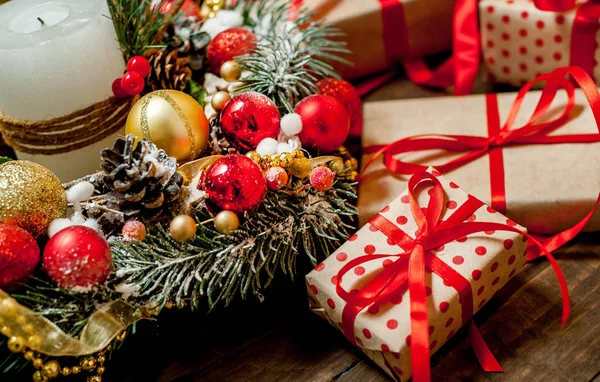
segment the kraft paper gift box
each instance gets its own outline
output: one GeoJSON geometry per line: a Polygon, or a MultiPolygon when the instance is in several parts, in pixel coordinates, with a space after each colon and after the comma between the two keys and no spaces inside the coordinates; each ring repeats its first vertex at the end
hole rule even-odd
{"type": "MultiPolygon", "coordinates": [[[[564,143],[566,144],[509,146],[502,148],[507,209],[506,215],[532,232],[542,234],[551,234],[559,232],[571,226],[587,213],[594,204],[600,190],[600,143],[564,143]]],[[[364,108],[364,126],[362,140],[363,148],[375,145],[384,145],[400,139],[421,134],[456,134],[487,137],[486,95],[473,95],[464,97],[446,97],[365,103],[364,108]]],[[[364,173],[359,189],[358,211],[360,225],[364,224],[382,208],[386,205],[387,201],[405,188],[408,177],[392,174],[384,165],[381,159],[377,159],[364,173]]],[[[456,182],[487,204],[491,203],[489,153],[448,173],[456,182]]],[[[567,122],[549,135],[578,134],[598,134],[598,129],[592,111],[578,89],[575,98],[576,102],[567,122]]],[[[453,159],[456,155],[439,149],[398,155],[404,160],[432,166],[453,159]]],[[[531,115],[540,97],[540,91],[531,91],[526,95],[515,123],[517,127],[526,122],[531,115]]],[[[500,123],[506,120],[516,93],[497,94],[500,123]]],[[[549,113],[554,117],[567,98],[563,91],[557,94],[549,113]]],[[[600,230],[600,213],[595,213],[584,229],[588,231],[600,230]]],[[[370,158],[367,154],[363,159],[363,164],[370,158]]]]}
{"type": "Polygon", "coordinates": [[[452,17],[455,0],[406,0],[395,2],[385,10],[378,0],[306,0],[305,4],[326,22],[331,23],[346,34],[343,38],[352,54],[345,56],[353,65],[339,65],[337,69],[341,71],[342,76],[348,80],[389,69],[402,60],[419,58],[452,49],[452,17]],[[384,37],[384,12],[388,12],[386,19],[386,37],[384,37]]]}
{"type": "Polygon", "coordinates": [[[580,18],[576,21],[576,14],[583,15],[587,13],[585,1],[572,2],[576,8],[563,12],[540,11],[531,0],[516,0],[508,2],[504,0],[481,0],[479,4],[480,25],[482,38],[481,43],[485,65],[496,81],[518,86],[532,79],[538,74],[552,71],[557,68],[569,65],[577,65],[584,69],[597,80],[600,79],[600,50],[598,46],[598,32],[600,28],[597,15],[588,19],[580,18]]]}
{"type": "MultiPolygon", "coordinates": [[[[472,301],[472,314],[476,313],[493,295],[521,269],[526,261],[526,238],[515,232],[497,230],[474,233],[442,245],[433,252],[434,256],[456,272],[470,284],[469,297],[450,286],[436,272],[426,271],[425,276],[431,354],[435,353],[448,340],[468,321],[462,302],[472,301]]],[[[396,254],[404,251],[373,221],[362,228],[335,252],[306,276],[311,309],[340,330],[344,319],[343,314],[347,302],[336,292],[336,283],[343,267],[352,268],[342,277],[341,286],[348,291],[362,287],[398,258],[391,256],[381,258],[377,254],[396,254]],[[368,256],[374,259],[353,267],[351,262],[368,256]]],[[[378,306],[370,305],[360,311],[355,319],[352,332],[355,337],[355,345],[392,377],[406,382],[411,376],[411,342],[410,295],[399,291],[389,301],[378,306]]],[[[414,239],[417,227],[409,203],[407,190],[396,192],[397,197],[384,203],[379,215],[414,239]]],[[[472,196],[466,193],[454,182],[430,169],[445,191],[441,221],[446,220],[465,205],[472,196]]],[[[474,213],[467,217],[466,222],[492,222],[511,225],[524,230],[501,214],[480,202],[474,213]]],[[[418,206],[427,206],[429,196],[426,187],[417,194],[418,206]]]]}

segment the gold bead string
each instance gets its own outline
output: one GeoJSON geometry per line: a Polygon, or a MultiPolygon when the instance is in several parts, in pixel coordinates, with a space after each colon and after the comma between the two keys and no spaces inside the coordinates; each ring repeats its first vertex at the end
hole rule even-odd
{"type": "Polygon", "coordinates": [[[222,9],[225,3],[225,0],[205,0],[201,8],[201,15],[205,18],[213,18],[215,17],[217,12],[222,9]]]}

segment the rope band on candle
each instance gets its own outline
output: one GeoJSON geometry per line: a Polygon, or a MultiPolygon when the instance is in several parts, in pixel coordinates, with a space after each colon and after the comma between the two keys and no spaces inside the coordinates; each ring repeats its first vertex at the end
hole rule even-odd
{"type": "Polygon", "coordinates": [[[128,113],[137,97],[124,99],[119,99],[112,97],[110,98],[64,116],[40,121],[27,121],[11,118],[0,113],[0,131],[7,144],[17,151],[30,154],[41,155],[54,155],[74,151],[98,142],[116,132],[124,126],[128,113]]]}

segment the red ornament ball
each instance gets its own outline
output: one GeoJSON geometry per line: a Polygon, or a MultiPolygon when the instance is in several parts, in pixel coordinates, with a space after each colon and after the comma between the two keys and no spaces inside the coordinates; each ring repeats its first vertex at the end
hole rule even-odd
{"type": "Polygon", "coordinates": [[[37,243],[31,234],[24,229],[14,225],[0,224],[0,288],[5,289],[11,286],[11,283],[16,282],[25,281],[31,274],[40,260],[40,250],[37,243]]]}
{"type": "MultiPolygon", "coordinates": [[[[183,12],[186,17],[194,17],[198,19],[201,18],[199,6],[192,0],[184,0],[179,12],[183,12]]],[[[169,13],[177,1],[178,0],[169,0],[163,2],[160,8],[160,12],[163,14],[169,13]]]]}
{"type": "Polygon", "coordinates": [[[112,263],[112,257],[109,245],[103,236],[92,228],[81,225],[68,227],[60,231],[49,240],[44,250],[43,259],[43,267],[50,278],[61,288],[70,289],[77,287],[85,288],[94,287],[105,281],[111,271],[112,263]]]}
{"type": "Polygon", "coordinates": [[[345,80],[332,78],[328,78],[317,82],[318,93],[332,96],[342,103],[346,109],[347,112],[350,119],[350,135],[355,136],[360,136],[363,124],[362,109],[362,104],[359,96],[352,84],[345,80]]]}
{"type": "Polygon", "coordinates": [[[151,70],[150,65],[148,61],[145,57],[141,56],[134,56],[128,61],[127,66],[127,72],[135,72],[139,74],[144,78],[148,76],[151,70]]]}
{"type": "Polygon", "coordinates": [[[209,168],[202,176],[199,187],[208,194],[208,205],[212,208],[211,204],[222,210],[228,210],[240,214],[254,209],[262,202],[265,196],[267,187],[265,178],[259,166],[253,161],[245,156],[237,154],[231,154],[218,159],[209,168]]]}
{"type": "Polygon", "coordinates": [[[129,96],[133,96],[141,93],[145,86],[145,82],[143,77],[139,73],[135,72],[126,72],[121,79],[121,87],[125,93],[129,95],[129,96]]]}
{"type": "Polygon", "coordinates": [[[244,28],[239,27],[235,27],[226,30],[216,35],[207,47],[206,54],[206,58],[209,69],[212,73],[219,75],[221,66],[224,62],[232,60],[236,57],[250,53],[256,47],[257,39],[254,33],[244,28]]]}
{"type": "Polygon", "coordinates": [[[329,190],[332,186],[334,181],[335,176],[335,172],[326,167],[320,166],[313,169],[310,174],[310,183],[316,190],[321,191],[325,191],[329,190]]]}
{"type": "Polygon", "coordinates": [[[128,220],[124,225],[122,229],[122,236],[125,241],[143,241],[146,235],[146,229],[145,225],[141,222],[136,220],[128,220]]]}
{"type": "Polygon", "coordinates": [[[298,134],[303,146],[318,149],[324,152],[329,152],[334,150],[340,146],[347,138],[349,131],[349,121],[348,114],[343,104],[332,96],[324,95],[314,95],[305,98],[296,105],[295,112],[301,116],[302,124],[302,131],[298,134]]]}
{"type": "Polygon", "coordinates": [[[222,132],[230,143],[235,147],[241,150],[254,150],[257,146],[259,142],[266,138],[275,138],[279,135],[280,116],[276,105],[266,96],[260,93],[254,92],[246,92],[233,97],[226,105],[221,114],[221,124],[222,132]]]}
{"type": "Polygon", "coordinates": [[[112,86],[112,91],[115,97],[118,98],[126,98],[130,96],[125,92],[121,86],[121,82],[122,78],[118,78],[113,81],[112,86]]]}

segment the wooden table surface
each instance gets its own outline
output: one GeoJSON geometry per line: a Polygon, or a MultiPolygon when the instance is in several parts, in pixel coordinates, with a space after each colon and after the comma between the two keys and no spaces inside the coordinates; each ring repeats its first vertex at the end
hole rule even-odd
{"type": "MultiPolygon", "coordinates": [[[[194,314],[177,310],[165,312],[157,322],[140,322],[137,334],[128,339],[107,365],[104,381],[182,381],[314,381],[318,382],[385,381],[390,379],[359,351],[353,348],[339,332],[308,310],[302,275],[291,284],[283,275],[266,293],[266,302],[244,301],[208,314],[194,314]]],[[[503,288],[474,318],[484,338],[505,370],[505,374],[486,374],[480,368],[471,349],[464,329],[457,333],[432,359],[433,381],[600,381],[600,241],[597,234],[584,234],[572,244],[560,250],[559,260],[570,287],[572,310],[568,326],[560,328],[561,310],[560,294],[554,273],[546,261],[537,261],[528,265],[503,288]]],[[[402,79],[397,79],[368,96],[368,101],[374,100],[434,96],[442,94],[419,88],[402,79]]],[[[478,87],[479,92],[489,90],[482,81],[478,87]]]]}

